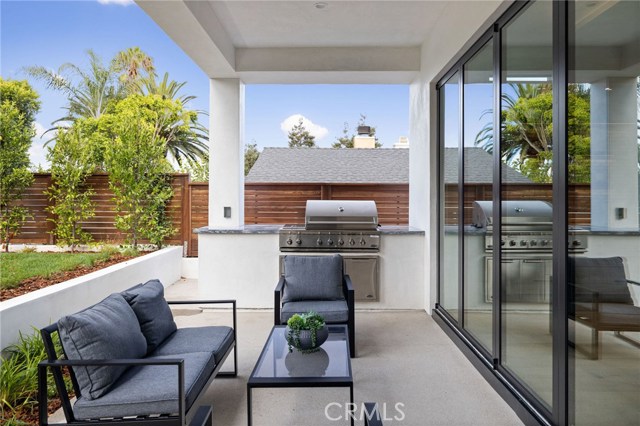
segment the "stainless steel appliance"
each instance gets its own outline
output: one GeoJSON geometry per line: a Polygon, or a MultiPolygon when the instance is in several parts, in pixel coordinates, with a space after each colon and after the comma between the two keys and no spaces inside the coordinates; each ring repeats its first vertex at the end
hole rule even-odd
{"type": "MultiPolygon", "coordinates": [[[[501,211],[502,228],[501,232],[502,274],[508,302],[539,303],[546,303],[550,302],[552,269],[553,232],[552,221],[552,206],[548,202],[537,200],[511,200],[502,202],[501,211]]],[[[475,201],[473,205],[473,226],[485,230],[485,299],[488,303],[492,300],[493,286],[493,235],[495,231],[493,227],[493,203],[489,201],[475,201]]],[[[570,233],[568,248],[572,254],[586,253],[587,247],[587,236],[577,231],[570,233]]]]}
{"type": "Polygon", "coordinates": [[[282,259],[286,254],[309,255],[340,253],[344,260],[344,270],[352,278],[356,301],[378,301],[380,233],[378,229],[378,217],[377,208],[374,201],[346,200],[307,200],[305,212],[305,224],[284,225],[279,232],[280,272],[284,273],[282,259]]]}

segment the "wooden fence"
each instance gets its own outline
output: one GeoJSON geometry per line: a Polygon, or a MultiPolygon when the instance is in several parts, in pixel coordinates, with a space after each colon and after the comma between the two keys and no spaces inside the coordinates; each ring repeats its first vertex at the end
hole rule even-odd
{"type": "MultiPolygon", "coordinates": [[[[409,184],[325,184],[303,183],[298,184],[282,183],[269,184],[245,183],[245,224],[271,224],[304,223],[304,216],[306,200],[374,200],[377,205],[380,223],[384,225],[408,225],[409,197],[409,184]]],[[[176,174],[172,176],[173,197],[168,206],[169,215],[176,232],[166,243],[176,245],[183,245],[185,256],[198,256],[198,238],[192,229],[207,226],[209,197],[208,183],[190,182],[188,174],[176,174]]],[[[54,226],[53,216],[45,210],[50,204],[45,192],[51,184],[51,174],[35,174],[35,181],[25,194],[21,203],[29,208],[31,217],[23,227],[15,243],[55,244],[55,239],[51,232],[54,226]]],[[[95,174],[89,178],[88,183],[95,193],[92,197],[96,215],[82,225],[83,229],[91,234],[94,240],[117,243],[123,241],[123,235],[114,226],[115,207],[106,174],[95,174]]],[[[590,221],[590,184],[573,185],[569,190],[570,224],[588,225],[590,221]]],[[[534,199],[552,201],[552,188],[550,184],[519,184],[506,186],[503,191],[504,199],[534,199]]],[[[490,184],[467,184],[464,191],[464,209],[465,223],[471,223],[473,200],[491,200],[492,189],[490,184]]],[[[457,224],[457,185],[445,185],[445,224],[457,224]]]]}

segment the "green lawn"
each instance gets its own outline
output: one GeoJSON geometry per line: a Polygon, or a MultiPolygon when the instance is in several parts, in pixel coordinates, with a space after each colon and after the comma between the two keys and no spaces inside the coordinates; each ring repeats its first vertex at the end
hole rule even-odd
{"type": "Polygon", "coordinates": [[[92,265],[97,261],[108,259],[112,254],[107,252],[87,253],[25,253],[13,252],[11,253],[0,253],[0,289],[3,289],[16,287],[25,279],[37,276],[48,277],[55,272],[71,270],[81,265],[88,266],[92,265]]]}

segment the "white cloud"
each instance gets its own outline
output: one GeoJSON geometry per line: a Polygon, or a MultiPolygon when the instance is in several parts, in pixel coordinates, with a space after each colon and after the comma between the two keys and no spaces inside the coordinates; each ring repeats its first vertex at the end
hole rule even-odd
{"type": "Polygon", "coordinates": [[[132,0],[98,0],[98,3],[106,5],[113,4],[119,5],[126,6],[132,5],[135,2],[132,0]]]}
{"type": "Polygon", "coordinates": [[[56,136],[54,132],[50,132],[43,136],[44,133],[47,129],[43,127],[40,123],[36,122],[34,125],[36,132],[36,134],[32,140],[32,144],[29,150],[30,161],[34,169],[36,169],[40,166],[45,169],[49,169],[50,164],[46,157],[47,152],[47,148],[44,146],[45,142],[56,136]]]}
{"type": "Polygon", "coordinates": [[[320,140],[325,137],[328,133],[328,129],[324,127],[314,123],[309,119],[300,114],[295,114],[286,118],[280,125],[282,131],[287,135],[292,128],[299,123],[299,120],[302,119],[303,125],[309,132],[312,135],[318,140],[320,140]]]}

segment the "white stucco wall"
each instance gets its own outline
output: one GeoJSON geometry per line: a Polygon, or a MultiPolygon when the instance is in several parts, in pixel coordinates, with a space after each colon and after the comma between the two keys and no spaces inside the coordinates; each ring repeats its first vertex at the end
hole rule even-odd
{"type": "MultiPolygon", "coordinates": [[[[273,291],[279,278],[279,263],[278,234],[270,234],[240,233],[199,234],[199,292],[202,296],[217,299],[236,299],[239,308],[254,308],[273,309],[273,291]]],[[[356,302],[356,308],[369,309],[423,309],[424,291],[424,236],[420,234],[405,234],[401,235],[382,235],[379,270],[380,276],[379,302],[356,302]]]]}
{"type": "Polygon", "coordinates": [[[425,277],[425,295],[424,303],[429,314],[436,301],[437,270],[436,266],[437,240],[437,177],[436,173],[437,133],[437,102],[435,86],[439,77],[490,25],[510,5],[510,1],[457,1],[448,3],[438,24],[433,27],[429,36],[422,46],[420,75],[410,84],[410,137],[411,145],[410,168],[410,225],[427,231],[424,251],[425,277]]]}
{"type": "Polygon", "coordinates": [[[55,322],[63,316],[79,311],[98,302],[110,294],[124,290],[139,283],[158,278],[166,286],[180,279],[181,269],[182,247],[167,247],[167,248],[58,284],[41,289],[0,303],[0,350],[17,342],[20,331],[25,335],[34,333],[33,328],[41,328],[55,322]]]}

